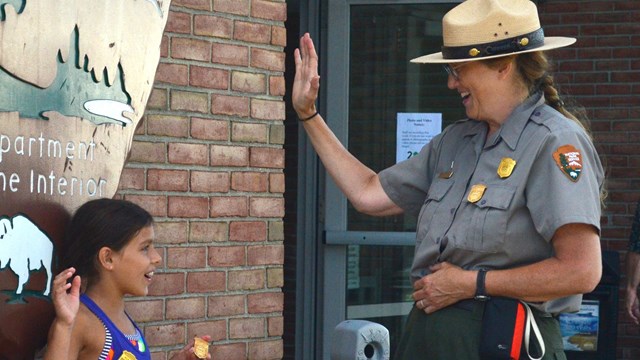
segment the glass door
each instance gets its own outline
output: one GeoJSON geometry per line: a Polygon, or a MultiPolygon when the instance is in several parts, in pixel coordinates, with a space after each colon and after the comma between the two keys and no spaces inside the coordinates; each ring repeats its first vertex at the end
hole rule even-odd
{"type": "MultiPolygon", "coordinates": [[[[443,127],[465,116],[457,93],[446,88],[447,76],[442,66],[411,64],[409,60],[424,54],[439,51],[442,43],[441,20],[443,15],[460,1],[329,1],[327,49],[327,73],[323,77],[327,83],[327,121],[338,137],[357,158],[376,172],[394,164],[397,158],[397,125],[398,113],[441,114],[443,127]]],[[[331,332],[339,322],[348,319],[361,319],[380,323],[389,329],[392,353],[399,340],[405,319],[412,305],[412,286],[409,280],[409,272],[413,256],[416,219],[405,215],[381,218],[360,214],[349,204],[333,182],[328,181],[325,190],[323,322],[323,353],[326,360],[332,344],[331,332]]]]}

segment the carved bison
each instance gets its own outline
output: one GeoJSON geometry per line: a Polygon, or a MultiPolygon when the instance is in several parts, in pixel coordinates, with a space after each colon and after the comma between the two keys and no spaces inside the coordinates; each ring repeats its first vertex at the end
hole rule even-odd
{"type": "Polygon", "coordinates": [[[28,281],[30,271],[40,270],[43,266],[47,274],[46,290],[42,294],[46,296],[50,293],[50,286],[52,278],[52,268],[53,244],[49,237],[38,228],[33,222],[23,215],[17,215],[10,219],[5,218],[0,219],[0,270],[8,266],[18,278],[18,285],[16,289],[16,294],[21,294],[24,286],[28,281]]]}

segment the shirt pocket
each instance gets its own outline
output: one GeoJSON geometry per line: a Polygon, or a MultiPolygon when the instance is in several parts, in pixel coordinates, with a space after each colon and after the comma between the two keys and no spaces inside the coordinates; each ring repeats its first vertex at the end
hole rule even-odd
{"type": "Polygon", "coordinates": [[[492,253],[500,251],[504,244],[507,232],[507,225],[510,214],[509,208],[515,193],[515,188],[502,186],[488,185],[482,198],[478,201],[474,203],[468,203],[468,209],[470,212],[470,218],[467,227],[466,235],[459,245],[462,248],[479,252],[492,253]]]}
{"type": "Polygon", "coordinates": [[[418,226],[416,237],[419,244],[424,239],[432,224],[434,216],[439,213],[439,210],[442,205],[445,196],[453,186],[455,180],[449,179],[445,180],[437,180],[433,182],[428,191],[426,199],[421,209],[417,222],[418,226]]]}

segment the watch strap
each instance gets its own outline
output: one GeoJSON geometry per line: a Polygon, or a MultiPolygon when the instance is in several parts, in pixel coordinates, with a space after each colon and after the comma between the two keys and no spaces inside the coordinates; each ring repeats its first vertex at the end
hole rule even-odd
{"type": "Polygon", "coordinates": [[[485,282],[487,270],[485,269],[479,269],[477,274],[476,285],[476,292],[474,298],[474,299],[482,301],[487,300],[490,298],[486,293],[485,282]]]}

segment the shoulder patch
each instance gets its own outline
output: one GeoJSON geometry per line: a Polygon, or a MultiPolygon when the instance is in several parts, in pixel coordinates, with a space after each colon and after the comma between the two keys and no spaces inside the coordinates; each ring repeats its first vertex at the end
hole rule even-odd
{"type": "Polygon", "coordinates": [[[582,168],[582,157],[580,151],[572,145],[568,144],[560,147],[553,153],[553,157],[560,170],[572,181],[577,182],[581,174],[582,168]]]}

